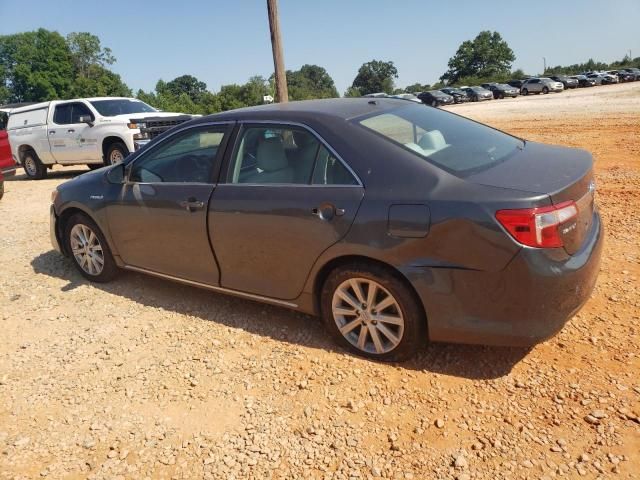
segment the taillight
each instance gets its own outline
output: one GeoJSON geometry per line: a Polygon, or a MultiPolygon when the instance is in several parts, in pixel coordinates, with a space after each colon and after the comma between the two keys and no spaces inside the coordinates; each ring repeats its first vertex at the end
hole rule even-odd
{"type": "Polygon", "coordinates": [[[537,208],[500,210],[496,212],[496,218],[505,229],[519,242],[527,246],[543,248],[563,247],[563,242],[560,233],[559,226],[577,216],[578,212],[577,206],[572,200],[557,205],[537,208]]]}

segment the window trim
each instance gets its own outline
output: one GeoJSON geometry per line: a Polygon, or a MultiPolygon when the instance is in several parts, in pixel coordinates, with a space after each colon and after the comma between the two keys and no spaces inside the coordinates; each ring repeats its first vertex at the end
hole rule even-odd
{"type": "Polygon", "coordinates": [[[215,122],[206,122],[185,126],[173,132],[165,138],[153,145],[143,151],[129,162],[125,165],[125,178],[124,185],[152,185],[156,186],[161,185],[217,185],[220,169],[225,157],[225,152],[231,136],[234,130],[229,126],[235,124],[235,121],[217,121],[215,122]],[[209,127],[215,127],[217,126],[226,127],[223,138],[216,156],[215,161],[219,159],[212,172],[210,182],[136,182],[130,180],[130,176],[136,162],[149,155],[160,147],[164,145],[174,137],[186,131],[191,130],[209,127]]]}
{"type": "Polygon", "coordinates": [[[303,123],[285,120],[264,120],[246,119],[238,121],[239,130],[235,136],[232,148],[219,178],[218,184],[227,186],[272,187],[311,187],[352,188],[356,187],[364,189],[364,185],[360,178],[347,162],[340,156],[330,144],[311,127],[303,123]],[[313,174],[317,160],[317,151],[311,178],[308,183],[301,184],[299,183],[233,183],[228,181],[229,170],[235,160],[235,155],[239,147],[244,130],[252,125],[271,125],[275,128],[283,126],[288,126],[297,127],[305,130],[312,135],[345,167],[354,178],[358,184],[312,184],[313,174]]]}

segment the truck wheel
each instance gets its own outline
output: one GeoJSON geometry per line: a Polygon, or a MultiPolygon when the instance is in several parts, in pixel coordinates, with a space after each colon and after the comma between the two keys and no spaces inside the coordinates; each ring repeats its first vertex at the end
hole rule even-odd
{"type": "Polygon", "coordinates": [[[24,155],[22,161],[22,165],[25,172],[28,178],[37,180],[38,179],[44,179],[47,175],[47,169],[42,163],[35,152],[32,150],[28,150],[24,155]]]}
{"type": "Polygon", "coordinates": [[[120,142],[115,142],[110,145],[107,150],[104,160],[104,164],[107,166],[116,164],[120,163],[129,155],[129,151],[127,147],[124,143],[120,142]]]}
{"type": "Polygon", "coordinates": [[[67,249],[75,266],[84,277],[92,281],[101,283],[110,281],[117,275],[118,269],[106,240],[99,228],[92,219],[81,213],[72,216],[66,223],[64,230],[64,241],[67,249]]]}

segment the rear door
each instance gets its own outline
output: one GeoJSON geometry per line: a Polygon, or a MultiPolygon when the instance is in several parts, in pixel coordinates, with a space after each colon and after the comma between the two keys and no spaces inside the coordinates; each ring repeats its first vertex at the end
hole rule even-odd
{"type": "Polygon", "coordinates": [[[209,242],[207,227],[207,206],[214,189],[222,155],[228,136],[229,124],[214,124],[202,126],[193,126],[175,133],[136,158],[128,168],[128,178],[116,200],[109,204],[107,211],[109,226],[120,256],[127,265],[178,278],[210,285],[219,285],[219,274],[217,264],[209,242]]]}
{"type": "Polygon", "coordinates": [[[310,270],[321,253],[346,235],[355,217],[364,194],[361,183],[345,163],[323,142],[305,127],[282,124],[255,124],[243,126],[240,132],[225,173],[213,194],[209,209],[209,229],[213,247],[221,269],[221,287],[281,299],[294,299],[299,295],[310,270]]]}

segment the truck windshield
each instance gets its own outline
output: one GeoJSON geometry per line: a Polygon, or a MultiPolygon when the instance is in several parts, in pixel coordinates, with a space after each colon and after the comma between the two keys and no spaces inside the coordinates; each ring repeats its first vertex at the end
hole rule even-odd
{"type": "Polygon", "coordinates": [[[109,117],[124,114],[131,114],[140,113],[157,112],[157,110],[141,101],[130,99],[111,99],[107,100],[96,100],[89,103],[103,116],[109,117]]]}
{"type": "Polygon", "coordinates": [[[490,167],[507,159],[515,152],[524,147],[524,141],[499,131],[456,115],[433,108],[416,105],[409,105],[400,108],[359,118],[354,121],[387,140],[401,146],[422,158],[458,176],[465,176],[490,167]]]}

